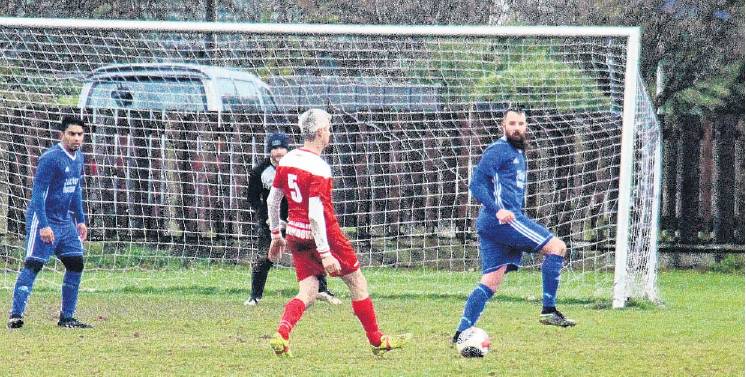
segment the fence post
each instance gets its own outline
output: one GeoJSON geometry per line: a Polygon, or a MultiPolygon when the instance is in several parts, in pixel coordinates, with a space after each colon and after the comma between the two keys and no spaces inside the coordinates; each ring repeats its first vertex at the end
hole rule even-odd
{"type": "Polygon", "coordinates": [[[677,173],[678,151],[678,140],[680,140],[680,132],[677,128],[666,122],[663,126],[663,154],[663,179],[661,228],[664,231],[675,231],[677,228],[677,218],[676,214],[677,206],[677,173]]]}
{"type": "Polygon", "coordinates": [[[744,207],[745,186],[744,177],[744,122],[743,114],[742,113],[735,129],[734,143],[735,147],[734,153],[735,167],[734,171],[735,183],[734,198],[735,206],[734,204],[735,234],[735,243],[740,244],[744,244],[744,222],[745,218],[744,207]]]}
{"type": "Polygon", "coordinates": [[[709,119],[702,119],[701,124],[701,129],[699,167],[699,214],[700,220],[698,236],[699,240],[705,240],[709,239],[713,226],[713,204],[712,199],[713,195],[714,171],[713,165],[714,155],[713,145],[714,137],[714,127],[713,122],[709,119]]]}
{"type": "Polygon", "coordinates": [[[700,124],[702,119],[698,116],[684,115],[678,119],[681,132],[681,137],[678,143],[677,182],[678,190],[677,201],[678,226],[680,233],[680,242],[689,243],[696,242],[699,223],[699,170],[701,129],[700,124]]]}
{"type": "Polygon", "coordinates": [[[713,146],[714,168],[714,188],[713,193],[714,221],[714,235],[716,243],[729,243],[733,241],[734,231],[734,201],[736,160],[735,155],[736,128],[739,115],[730,114],[721,115],[714,125],[715,131],[713,146]]]}

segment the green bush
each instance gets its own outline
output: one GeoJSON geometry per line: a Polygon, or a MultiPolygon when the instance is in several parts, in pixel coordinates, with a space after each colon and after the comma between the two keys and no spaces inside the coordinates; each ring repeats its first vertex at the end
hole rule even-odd
{"type": "Polygon", "coordinates": [[[712,271],[716,272],[727,273],[742,273],[744,270],[744,255],[736,255],[730,254],[725,257],[718,263],[717,263],[712,267],[712,271]]]}
{"type": "Polygon", "coordinates": [[[559,112],[608,110],[611,106],[611,99],[600,89],[598,81],[588,75],[581,69],[570,64],[553,59],[546,55],[539,54],[511,65],[502,71],[496,72],[480,80],[475,87],[475,97],[481,100],[497,102],[507,101],[524,104],[530,103],[532,109],[541,108],[559,112]]]}

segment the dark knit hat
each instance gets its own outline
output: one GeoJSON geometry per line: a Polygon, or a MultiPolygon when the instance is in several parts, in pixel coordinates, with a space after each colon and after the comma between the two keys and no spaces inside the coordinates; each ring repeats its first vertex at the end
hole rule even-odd
{"type": "Polygon", "coordinates": [[[276,148],[282,148],[289,149],[289,145],[288,136],[284,133],[277,132],[279,133],[272,133],[267,139],[267,143],[266,152],[268,153],[272,150],[276,148]]]}

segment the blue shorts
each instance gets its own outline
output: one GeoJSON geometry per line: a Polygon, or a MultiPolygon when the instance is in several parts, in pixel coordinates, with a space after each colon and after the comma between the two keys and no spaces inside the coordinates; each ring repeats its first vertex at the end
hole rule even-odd
{"type": "Polygon", "coordinates": [[[78,235],[76,227],[72,221],[62,224],[58,224],[48,223],[54,233],[54,241],[51,243],[45,243],[41,238],[39,234],[40,229],[37,218],[27,219],[25,248],[26,252],[26,259],[35,259],[45,264],[54,253],[58,258],[69,256],[83,256],[84,252],[82,243],[78,235]]]}
{"type": "Polygon", "coordinates": [[[482,274],[495,271],[504,265],[508,265],[507,272],[514,271],[520,267],[523,252],[537,252],[554,236],[549,230],[522,214],[516,214],[515,221],[509,224],[500,224],[497,219],[491,220],[478,219],[477,227],[480,243],[480,258],[482,266],[482,274]]]}

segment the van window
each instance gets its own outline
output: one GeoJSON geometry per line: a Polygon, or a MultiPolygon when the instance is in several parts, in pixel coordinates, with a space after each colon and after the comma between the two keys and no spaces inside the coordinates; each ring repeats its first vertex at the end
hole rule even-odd
{"type": "Polygon", "coordinates": [[[125,108],[141,110],[207,111],[206,97],[202,81],[198,79],[151,77],[117,77],[119,78],[104,79],[94,82],[87,103],[88,108],[125,108]]]}
{"type": "Polygon", "coordinates": [[[227,86],[230,83],[235,86],[235,92],[232,96],[228,95],[222,95],[223,103],[223,110],[229,111],[262,112],[262,104],[259,99],[259,93],[253,82],[241,80],[219,79],[219,87],[227,86]]]}
{"type": "Polygon", "coordinates": [[[260,91],[262,98],[262,100],[268,112],[275,112],[275,113],[279,111],[277,106],[272,95],[267,88],[262,87],[261,86],[260,91]]]}
{"type": "Polygon", "coordinates": [[[215,80],[217,93],[220,98],[230,98],[236,96],[236,89],[234,84],[234,80],[222,78],[215,80]]]}

